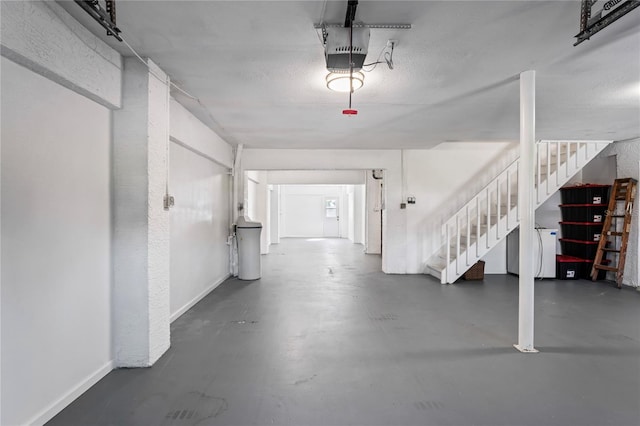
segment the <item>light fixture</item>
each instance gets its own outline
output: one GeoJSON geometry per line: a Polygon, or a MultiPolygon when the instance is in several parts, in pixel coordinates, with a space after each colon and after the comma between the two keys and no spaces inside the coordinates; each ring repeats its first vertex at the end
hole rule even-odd
{"type": "MultiPolygon", "coordinates": [[[[350,92],[351,88],[350,79],[350,74],[348,70],[344,72],[330,72],[326,77],[326,82],[327,88],[334,91],[341,92],[350,92]]],[[[363,86],[364,80],[364,74],[359,71],[352,73],[352,79],[353,91],[357,90],[363,86]]]]}

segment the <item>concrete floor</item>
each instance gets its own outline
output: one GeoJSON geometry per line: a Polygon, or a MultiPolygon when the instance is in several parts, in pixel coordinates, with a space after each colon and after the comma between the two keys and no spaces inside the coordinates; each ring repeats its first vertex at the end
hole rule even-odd
{"type": "Polygon", "coordinates": [[[512,276],[487,276],[483,282],[465,282],[444,286],[428,276],[385,275],[380,270],[380,256],[362,255],[362,248],[342,239],[314,240],[284,240],[263,258],[263,279],[252,282],[228,280],[172,325],[172,348],[150,369],[115,370],[51,421],[50,425],[507,425],[640,425],[640,292],[630,288],[618,290],[610,284],[585,281],[538,281],[536,287],[536,344],[539,354],[521,354],[511,347],[517,337],[517,278],[512,276]]]}

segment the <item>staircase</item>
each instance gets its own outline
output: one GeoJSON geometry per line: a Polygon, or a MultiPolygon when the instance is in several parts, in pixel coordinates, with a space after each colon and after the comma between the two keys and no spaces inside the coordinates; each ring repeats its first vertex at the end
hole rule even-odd
{"type": "MultiPolygon", "coordinates": [[[[442,284],[453,283],[519,225],[518,196],[519,158],[512,163],[448,220],[442,225],[442,248],[428,260],[425,272],[440,279],[442,284]]],[[[538,141],[536,145],[535,184],[535,207],[537,208],[570,179],[608,145],[612,141],[538,141]]]]}

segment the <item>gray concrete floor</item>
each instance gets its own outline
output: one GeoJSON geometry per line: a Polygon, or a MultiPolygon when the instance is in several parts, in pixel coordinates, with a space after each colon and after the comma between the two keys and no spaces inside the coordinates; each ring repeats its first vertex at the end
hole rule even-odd
{"type": "Polygon", "coordinates": [[[536,285],[536,344],[539,354],[521,354],[512,347],[517,337],[517,277],[504,275],[486,276],[484,282],[465,282],[444,286],[428,276],[385,275],[380,270],[380,256],[362,254],[362,248],[340,239],[316,240],[292,239],[272,247],[272,253],[263,257],[263,279],[252,282],[228,280],[172,325],[172,347],[152,368],[115,370],[48,423],[52,425],[614,425],[640,425],[640,293],[630,288],[616,289],[610,284],[585,281],[538,281],[536,285]]]}

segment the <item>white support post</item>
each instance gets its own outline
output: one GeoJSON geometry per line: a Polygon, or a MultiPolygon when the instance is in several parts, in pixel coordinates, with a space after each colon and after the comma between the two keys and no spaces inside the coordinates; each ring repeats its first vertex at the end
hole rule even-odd
{"type": "Polygon", "coordinates": [[[534,200],[535,178],[534,168],[536,160],[535,155],[535,71],[530,70],[520,74],[520,163],[521,171],[518,183],[518,200],[520,215],[519,266],[519,304],[518,327],[518,342],[515,346],[520,352],[537,352],[534,348],[534,269],[535,262],[533,246],[535,234],[535,204],[534,200]]]}
{"type": "Polygon", "coordinates": [[[113,113],[113,190],[114,250],[113,269],[114,273],[113,306],[114,359],[117,367],[149,367],[170,347],[170,301],[169,297],[170,253],[169,212],[164,210],[163,198],[166,190],[169,133],[168,82],[162,70],[149,60],[147,66],[134,57],[124,59],[123,90],[123,107],[113,113]]]}

